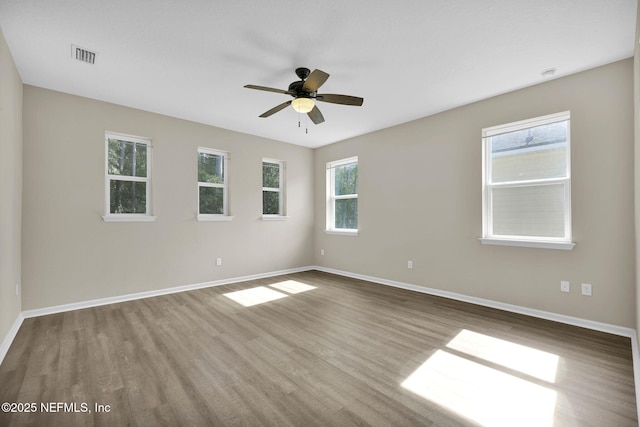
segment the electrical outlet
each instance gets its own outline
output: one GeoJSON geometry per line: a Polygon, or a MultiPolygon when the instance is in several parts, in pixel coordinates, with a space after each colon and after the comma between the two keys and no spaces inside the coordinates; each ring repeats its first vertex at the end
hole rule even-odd
{"type": "Polygon", "coordinates": [[[407,268],[409,269],[413,269],[413,261],[411,260],[409,260],[407,264],[407,268]]]}
{"type": "Polygon", "coordinates": [[[222,258],[216,258],[216,266],[221,266],[222,264],[222,258]]]}
{"type": "Polygon", "coordinates": [[[570,282],[568,281],[561,281],[560,284],[560,288],[561,292],[570,292],[570,282]]]}
{"type": "Polygon", "coordinates": [[[15,286],[16,297],[17,295],[19,298],[21,290],[21,286],[19,282],[17,282],[15,286]]]}
{"type": "Polygon", "coordinates": [[[321,249],[320,251],[320,255],[323,256],[324,256],[325,252],[324,249],[321,249]]]}
{"type": "Polygon", "coordinates": [[[587,296],[592,296],[592,284],[582,283],[581,286],[582,295],[587,296]]]}

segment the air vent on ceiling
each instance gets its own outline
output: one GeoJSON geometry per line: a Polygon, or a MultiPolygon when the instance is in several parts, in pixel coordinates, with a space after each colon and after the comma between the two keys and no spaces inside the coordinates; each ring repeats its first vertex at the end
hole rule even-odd
{"type": "Polygon", "coordinates": [[[81,62],[91,64],[95,64],[97,53],[81,47],[72,44],[72,57],[81,62]]]}

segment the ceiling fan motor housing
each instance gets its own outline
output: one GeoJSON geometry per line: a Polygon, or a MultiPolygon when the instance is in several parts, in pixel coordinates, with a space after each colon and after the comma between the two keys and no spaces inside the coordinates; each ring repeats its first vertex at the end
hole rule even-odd
{"type": "Polygon", "coordinates": [[[304,80],[308,77],[310,73],[310,69],[309,69],[305,67],[300,67],[295,70],[296,75],[302,80],[304,80]]]}
{"type": "Polygon", "coordinates": [[[317,92],[310,92],[303,90],[304,81],[296,81],[289,84],[288,90],[294,98],[306,97],[307,98],[315,98],[317,92]]]}

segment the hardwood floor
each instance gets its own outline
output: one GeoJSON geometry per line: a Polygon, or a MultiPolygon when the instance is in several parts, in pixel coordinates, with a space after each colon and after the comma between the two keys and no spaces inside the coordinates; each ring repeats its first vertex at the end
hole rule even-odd
{"type": "Polygon", "coordinates": [[[527,426],[638,426],[630,339],[325,273],[312,271],[27,319],[25,320],[0,368],[0,402],[37,405],[31,413],[0,413],[0,425],[69,426],[247,425],[292,426],[455,426],[490,425],[527,426]]]}

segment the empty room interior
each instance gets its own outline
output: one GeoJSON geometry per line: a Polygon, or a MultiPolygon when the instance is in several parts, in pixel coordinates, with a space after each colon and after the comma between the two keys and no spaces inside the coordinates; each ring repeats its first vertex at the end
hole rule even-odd
{"type": "Polygon", "coordinates": [[[637,426],[640,383],[638,244],[640,240],[640,18],[637,0],[441,1],[269,1],[229,2],[0,0],[0,426],[42,425],[507,426],[637,426]]]}

